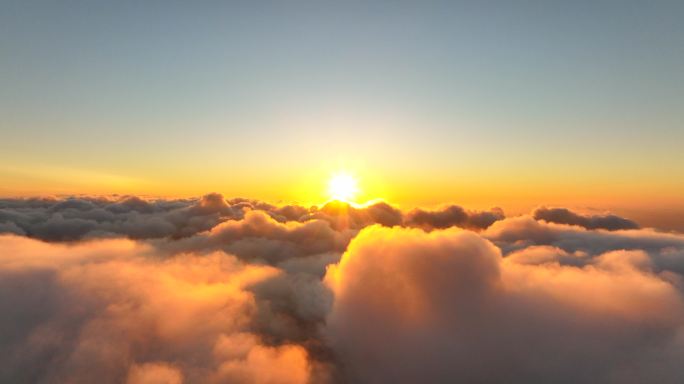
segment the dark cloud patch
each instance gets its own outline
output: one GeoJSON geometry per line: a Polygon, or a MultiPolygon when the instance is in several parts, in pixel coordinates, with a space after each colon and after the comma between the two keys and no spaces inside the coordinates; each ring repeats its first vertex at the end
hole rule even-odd
{"type": "Polygon", "coordinates": [[[229,206],[220,194],[209,194],[197,200],[146,200],[133,196],[113,200],[95,197],[76,197],[64,199],[47,198],[39,199],[0,199],[0,232],[20,233],[17,229],[28,236],[48,241],[73,241],[86,238],[122,236],[138,239],[169,237],[184,237],[208,230],[223,221],[243,216],[242,208],[229,206]]]}
{"type": "Polygon", "coordinates": [[[0,222],[0,233],[7,233],[20,235],[24,235],[26,234],[24,230],[16,225],[14,222],[8,221],[4,221],[6,222],[0,222]]]}
{"type": "Polygon", "coordinates": [[[564,208],[553,208],[539,207],[533,213],[533,217],[538,220],[542,220],[554,223],[580,226],[589,229],[621,230],[634,229],[638,229],[639,225],[634,221],[611,214],[599,215],[581,215],[564,208]]]}
{"type": "Polygon", "coordinates": [[[106,209],[112,212],[118,213],[133,212],[137,212],[147,214],[154,212],[155,207],[147,201],[135,196],[131,196],[123,199],[112,204],[107,205],[106,209]]]}
{"type": "Polygon", "coordinates": [[[495,222],[506,217],[501,209],[495,208],[490,211],[478,211],[480,212],[467,211],[462,207],[454,205],[450,205],[439,210],[429,211],[421,209],[414,209],[407,214],[404,221],[407,226],[423,228],[427,230],[438,229],[443,229],[455,226],[458,227],[477,230],[485,229],[495,222]]]}

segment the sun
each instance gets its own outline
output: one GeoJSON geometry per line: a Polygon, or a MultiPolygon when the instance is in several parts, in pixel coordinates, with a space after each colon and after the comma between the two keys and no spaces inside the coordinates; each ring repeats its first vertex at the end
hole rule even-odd
{"type": "Polygon", "coordinates": [[[357,181],[353,176],[347,173],[338,173],[333,175],[329,182],[328,190],[331,198],[335,200],[338,200],[346,202],[350,202],[357,193],[358,191],[357,181]]]}

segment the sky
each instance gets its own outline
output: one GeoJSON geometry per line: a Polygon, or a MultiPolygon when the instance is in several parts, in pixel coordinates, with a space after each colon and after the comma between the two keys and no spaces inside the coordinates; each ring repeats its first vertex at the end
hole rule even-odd
{"type": "Polygon", "coordinates": [[[2,1],[0,13],[0,196],[57,194],[131,194],[174,197],[197,196],[210,192],[284,202],[319,203],[327,198],[326,185],[330,175],[343,170],[358,178],[361,201],[379,198],[406,206],[428,206],[454,202],[476,207],[499,206],[514,210],[549,204],[652,213],[665,206],[684,212],[684,126],[684,3],[677,1],[552,1],[418,2],[398,1],[188,2],[2,1]]]}

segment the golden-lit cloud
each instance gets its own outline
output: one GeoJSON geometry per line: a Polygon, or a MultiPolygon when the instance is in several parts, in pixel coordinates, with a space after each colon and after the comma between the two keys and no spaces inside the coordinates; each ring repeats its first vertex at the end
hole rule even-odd
{"type": "Polygon", "coordinates": [[[454,205],[403,210],[381,201],[360,205],[332,201],[322,206],[275,205],[252,199],[226,199],[217,193],[196,199],[152,200],[133,196],[11,199],[0,199],[0,349],[0,382],[254,383],[479,382],[549,382],[642,383],[656,377],[663,383],[679,383],[684,346],[684,235],[640,227],[636,222],[608,213],[582,214],[562,208],[540,208],[528,215],[506,217],[503,210],[473,211],[454,205]]]}
{"type": "Polygon", "coordinates": [[[352,242],[338,265],[330,267],[325,279],[335,296],[333,308],[327,319],[326,334],[354,382],[386,382],[405,383],[455,381],[474,382],[551,382],[642,383],[658,376],[659,382],[676,383],[682,372],[677,362],[683,357],[684,303],[681,290],[670,279],[643,268],[645,254],[608,253],[599,257],[590,265],[582,267],[517,262],[521,257],[509,261],[494,244],[474,233],[455,229],[429,233],[411,229],[371,227],[362,231],[352,242]]]}
{"type": "Polygon", "coordinates": [[[74,245],[49,244],[14,236],[0,236],[3,309],[3,350],[8,357],[2,364],[2,381],[13,382],[53,381],[82,382],[102,381],[138,383],[222,382],[249,383],[307,383],[310,369],[307,353],[302,347],[294,345],[270,346],[262,344],[260,337],[249,330],[252,319],[258,312],[258,305],[248,287],[278,275],[279,271],[271,267],[242,265],[234,257],[220,253],[202,256],[184,255],[169,259],[147,246],[128,240],[101,240],[74,245]],[[239,347],[226,340],[243,340],[239,347]]]}

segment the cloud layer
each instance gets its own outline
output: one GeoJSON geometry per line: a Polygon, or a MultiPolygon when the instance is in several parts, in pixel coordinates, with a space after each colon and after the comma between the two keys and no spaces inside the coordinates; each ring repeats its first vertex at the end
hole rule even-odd
{"type": "Polygon", "coordinates": [[[677,383],[684,374],[684,235],[640,228],[635,222],[612,215],[584,215],[561,208],[539,208],[530,215],[506,218],[501,210],[471,212],[454,205],[435,210],[401,210],[382,202],[360,208],[335,201],[321,207],[279,206],[243,199],[227,200],[214,193],[200,199],[151,201],[138,198],[0,199],[0,323],[0,382],[224,383],[541,382],[568,383],[677,383]]]}
{"type": "Polygon", "coordinates": [[[0,199],[0,233],[12,233],[49,241],[70,241],[93,238],[126,236],[133,239],[178,238],[188,237],[213,228],[226,221],[242,219],[249,211],[259,211],[282,223],[289,222],[325,221],[335,230],[357,230],[372,224],[418,226],[428,229],[455,226],[474,229],[484,229],[496,221],[504,218],[502,210],[487,212],[469,212],[458,206],[448,206],[436,211],[415,210],[406,213],[382,201],[360,207],[338,201],[332,201],[320,207],[307,207],[295,205],[278,206],[254,200],[242,199],[225,200],[220,194],[208,194],[199,199],[167,200],[146,200],[133,196],[115,198],[93,197],[9,199],[0,199]]]}

